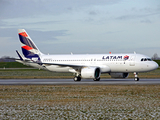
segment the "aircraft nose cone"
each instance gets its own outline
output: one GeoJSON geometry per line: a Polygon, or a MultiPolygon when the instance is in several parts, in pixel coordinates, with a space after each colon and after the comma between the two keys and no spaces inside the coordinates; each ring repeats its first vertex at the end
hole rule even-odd
{"type": "Polygon", "coordinates": [[[155,61],[152,65],[153,70],[157,69],[159,66],[155,61]]]}

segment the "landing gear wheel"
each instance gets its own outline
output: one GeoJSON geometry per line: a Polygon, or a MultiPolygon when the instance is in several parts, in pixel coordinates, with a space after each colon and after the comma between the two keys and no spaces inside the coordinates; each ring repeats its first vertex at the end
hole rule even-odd
{"type": "Polygon", "coordinates": [[[137,72],[134,72],[135,78],[134,79],[135,81],[139,81],[138,74],[137,72]]]}
{"type": "Polygon", "coordinates": [[[96,79],[92,79],[95,81],[100,81],[100,77],[96,79]]]}
{"type": "Polygon", "coordinates": [[[137,77],[134,78],[135,81],[139,81],[139,78],[137,77]]]}
{"type": "Polygon", "coordinates": [[[74,81],[81,81],[81,77],[79,77],[75,76],[74,79],[74,81]]]}

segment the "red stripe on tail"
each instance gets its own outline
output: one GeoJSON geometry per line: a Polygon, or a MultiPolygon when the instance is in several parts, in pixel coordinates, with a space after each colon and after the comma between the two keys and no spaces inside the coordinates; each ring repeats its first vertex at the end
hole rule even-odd
{"type": "Polygon", "coordinates": [[[27,33],[25,32],[23,32],[21,33],[18,34],[21,35],[24,37],[28,37],[27,33]]]}
{"type": "Polygon", "coordinates": [[[21,47],[27,50],[29,50],[33,49],[33,48],[26,45],[27,46],[23,46],[21,47]]]}

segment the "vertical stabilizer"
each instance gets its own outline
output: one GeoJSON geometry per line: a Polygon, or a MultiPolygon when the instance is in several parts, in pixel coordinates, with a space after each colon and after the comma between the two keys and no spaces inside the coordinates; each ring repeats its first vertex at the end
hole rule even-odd
{"type": "Polygon", "coordinates": [[[26,58],[28,58],[32,59],[34,57],[38,57],[38,59],[40,54],[41,56],[41,53],[35,44],[24,29],[18,29],[18,32],[20,41],[23,54],[26,58]]]}

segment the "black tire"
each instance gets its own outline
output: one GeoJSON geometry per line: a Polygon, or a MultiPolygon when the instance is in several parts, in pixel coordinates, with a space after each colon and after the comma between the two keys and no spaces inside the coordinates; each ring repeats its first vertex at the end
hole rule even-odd
{"type": "Polygon", "coordinates": [[[139,78],[137,77],[134,78],[135,81],[139,81],[139,78]]]}
{"type": "Polygon", "coordinates": [[[95,81],[100,81],[100,77],[96,79],[92,79],[95,81]]]}
{"type": "Polygon", "coordinates": [[[80,80],[81,82],[81,77],[77,77],[79,82],[80,80]]]}
{"type": "Polygon", "coordinates": [[[79,77],[75,76],[74,79],[74,81],[81,81],[81,77],[79,77]]]}

